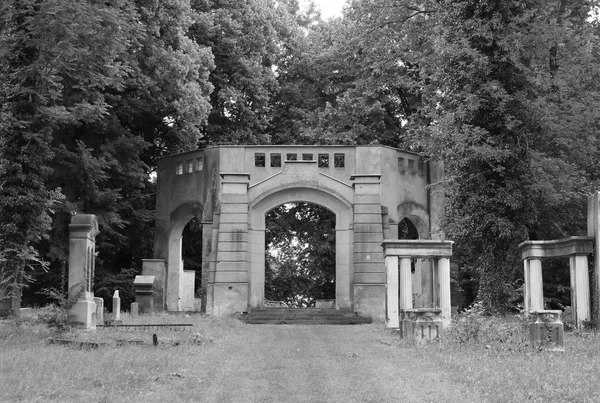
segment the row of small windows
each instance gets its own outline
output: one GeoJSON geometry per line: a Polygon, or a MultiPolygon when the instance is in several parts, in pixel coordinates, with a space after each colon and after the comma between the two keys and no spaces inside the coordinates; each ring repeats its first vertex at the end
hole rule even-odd
{"type": "Polygon", "coordinates": [[[408,173],[411,174],[426,175],[426,168],[424,160],[417,160],[401,158],[398,158],[398,166],[400,173],[404,174],[408,173]]]}
{"type": "Polygon", "coordinates": [[[183,175],[183,173],[191,173],[195,171],[203,171],[204,162],[203,157],[199,157],[194,160],[189,160],[185,162],[181,162],[176,165],[176,175],[183,175]]]}
{"type": "MultiPolygon", "coordinates": [[[[319,168],[326,168],[330,167],[330,154],[321,153],[317,155],[317,163],[319,168]]],[[[341,168],[345,167],[345,154],[341,153],[335,153],[333,156],[333,166],[336,168],[341,168]]],[[[270,167],[282,167],[282,155],[279,153],[270,153],[270,167]]],[[[255,153],[255,167],[266,167],[266,153],[255,153]]],[[[301,153],[300,156],[302,161],[314,161],[314,154],[310,153],[301,153]]],[[[298,153],[287,153],[285,156],[287,161],[298,161],[298,153]]]]}

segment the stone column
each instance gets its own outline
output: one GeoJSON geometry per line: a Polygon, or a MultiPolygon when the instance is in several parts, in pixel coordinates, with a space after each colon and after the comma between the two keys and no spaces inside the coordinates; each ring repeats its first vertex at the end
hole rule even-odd
{"type": "Polygon", "coordinates": [[[386,327],[389,329],[399,329],[399,313],[398,308],[399,304],[398,275],[398,256],[386,256],[385,259],[387,295],[386,301],[387,305],[386,314],[387,319],[386,327]]]}
{"type": "Polygon", "coordinates": [[[408,310],[413,308],[412,293],[412,287],[411,264],[411,258],[403,256],[399,258],[400,262],[399,276],[400,288],[400,299],[399,303],[401,311],[408,310]]]}
{"type": "Polygon", "coordinates": [[[529,288],[530,294],[530,311],[537,311],[544,310],[543,294],[543,290],[542,267],[541,260],[537,259],[529,259],[529,276],[530,284],[529,288]]]}
{"type": "Polygon", "coordinates": [[[98,223],[95,215],[77,214],[72,217],[69,227],[70,234],[69,245],[69,270],[68,287],[70,299],[76,299],[75,303],[68,313],[68,320],[73,323],[76,328],[88,330],[93,330],[96,326],[96,305],[94,301],[93,289],[93,285],[95,242],[95,237],[98,233],[98,223]]]}
{"type": "Polygon", "coordinates": [[[442,257],[438,259],[437,266],[439,290],[439,303],[442,310],[441,314],[445,329],[451,323],[451,299],[450,276],[450,259],[442,257]]]}
{"type": "Polygon", "coordinates": [[[591,320],[590,293],[588,266],[588,260],[587,255],[575,255],[570,257],[571,298],[572,304],[572,309],[574,316],[574,321],[578,329],[582,330],[582,322],[591,320]]]}
{"type": "Polygon", "coordinates": [[[530,279],[529,259],[523,259],[524,271],[524,283],[523,287],[524,297],[524,306],[525,316],[528,317],[531,309],[530,298],[531,298],[530,291],[531,284],[530,279]]]}

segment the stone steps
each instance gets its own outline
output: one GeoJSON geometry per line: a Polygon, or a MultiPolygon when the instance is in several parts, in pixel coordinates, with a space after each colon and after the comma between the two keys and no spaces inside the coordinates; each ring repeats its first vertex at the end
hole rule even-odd
{"type": "Polygon", "coordinates": [[[372,318],[359,316],[358,314],[350,310],[323,309],[309,308],[302,309],[282,308],[265,308],[261,309],[254,309],[244,315],[243,319],[246,323],[253,324],[287,324],[310,325],[348,325],[372,323],[372,318]]]}

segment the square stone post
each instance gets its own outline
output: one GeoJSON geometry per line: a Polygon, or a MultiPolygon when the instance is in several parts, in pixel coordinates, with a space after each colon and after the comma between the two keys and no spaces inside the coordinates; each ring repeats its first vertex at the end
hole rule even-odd
{"type": "Polygon", "coordinates": [[[543,291],[542,264],[540,259],[529,259],[529,289],[530,307],[530,311],[540,311],[544,310],[543,291]]]}
{"type": "Polygon", "coordinates": [[[387,304],[386,321],[387,319],[386,327],[389,329],[399,329],[399,320],[398,303],[399,299],[398,280],[398,256],[387,256],[385,258],[387,293],[387,304]]]}
{"type": "Polygon", "coordinates": [[[437,269],[439,289],[439,303],[441,310],[442,319],[445,329],[451,324],[451,298],[450,275],[450,259],[442,257],[437,259],[437,269]]]}
{"type": "Polygon", "coordinates": [[[578,329],[583,329],[583,321],[589,321],[591,318],[590,289],[589,283],[588,264],[588,260],[587,255],[574,255],[570,257],[571,300],[573,313],[575,316],[574,321],[578,329]]]}
{"type": "Polygon", "coordinates": [[[98,233],[98,223],[95,215],[77,214],[72,217],[69,227],[70,234],[69,245],[69,271],[68,286],[69,298],[77,299],[75,303],[68,312],[68,320],[77,328],[87,330],[94,330],[96,327],[96,305],[94,301],[93,284],[95,253],[95,237],[98,233]]]}

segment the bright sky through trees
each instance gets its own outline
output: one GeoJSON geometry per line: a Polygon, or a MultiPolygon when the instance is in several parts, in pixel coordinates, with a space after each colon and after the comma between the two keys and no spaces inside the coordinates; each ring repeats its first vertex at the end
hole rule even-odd
{"type": "Polygon", "coordinates": [[[315,4],[320,8],[321,12],[322,19],[326,20],[330,18],[341,17],[342,13],[342,9],[347,0],[314,0],[315,4]]]}

